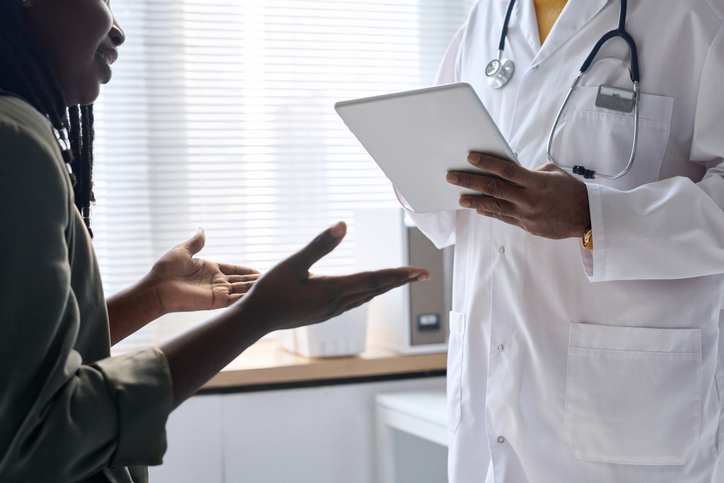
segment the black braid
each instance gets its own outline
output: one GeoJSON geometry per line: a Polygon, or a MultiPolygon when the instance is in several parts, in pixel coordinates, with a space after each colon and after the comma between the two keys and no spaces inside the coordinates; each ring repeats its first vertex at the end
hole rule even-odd
{"type": "Polygon", "coordinates": [[[83,201],[83,206],[81,210],[82,215],[91,236],[93,235],[90,225],[90,203],[95,201],[92,182],[93,154],[94,128],[93,105],[81,106],[82,120],[82,145],[81,160],[80,164],[83,168],[81,179],[81,198],[83,201]]]}
{"type": "Polygon", "coordinates": [[[72,159],[70,163],[71,169],[76,179],[76,184],[81,181],[80,179],[83,167],[80,165],[82,144],[81,129],[80,110],[78,106],[73,106],[68,109],[68,127],[72,157],[72,159]]]}
{"type": "Polygon", "coordinates": [[[94,199],[92,188],[93,113],[92,106],[74,107],[67,109],[65,98],[55,78],[51,67],[35,38],[25,19],[18,0],[0,0],[0,89],[21,97],[49,119],[53,127],[60,133],[69,132],[71,150],[61,149],[63,159],[70,169],[74,187],[75,202],[83,217],[90,232],[90,204],[94,199]]]}

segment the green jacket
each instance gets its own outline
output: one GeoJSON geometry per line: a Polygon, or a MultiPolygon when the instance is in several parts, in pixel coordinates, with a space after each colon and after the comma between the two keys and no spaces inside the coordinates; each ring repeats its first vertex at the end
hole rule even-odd
{"type": "Polygon", "coordinates": [[[88,233],[74,202],[71,182],[48,120],[20,98],[0,95],[0,303],[0,482],[147,481],[147,470],[130,466],[160,464],[166,448],[165,423],[172,406],[171,377],[166,359],[160,350],[151,348],[111,358],[108,317],[98,265],[88,233]]]}

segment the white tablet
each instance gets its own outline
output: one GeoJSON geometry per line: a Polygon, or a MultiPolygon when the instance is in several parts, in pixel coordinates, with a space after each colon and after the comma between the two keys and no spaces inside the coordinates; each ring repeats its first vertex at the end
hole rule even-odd
{"type": "Polygon", "coordinates": [[[450,171],[482,172],[466,162],[469,152],[480,152],[517,162],[516,157],[472,87],[465,82],[335,103],[335,109],[349,128],[414,210],[419,213],[461,209],[459,199],[463,193],[480,194],[446,183],[445,176],[450,171]]]}

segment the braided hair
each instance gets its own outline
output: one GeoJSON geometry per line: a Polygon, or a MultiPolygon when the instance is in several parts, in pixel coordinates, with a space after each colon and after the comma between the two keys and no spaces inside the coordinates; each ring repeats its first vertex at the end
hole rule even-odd
{"type": "Polygon", "coordinates": [[[53,74],[52,68],[25,19],[18,0],[0,0],[0,89],[23,99],[48,118],[58,139],[64,161],[68,165],[74,189],[75,203],[81,213],[90,234],[90,203],[95,200],[92,188],[93,146],[94,133],[93,128],[93,106],[67,106],[65,98],[53,74]]]}

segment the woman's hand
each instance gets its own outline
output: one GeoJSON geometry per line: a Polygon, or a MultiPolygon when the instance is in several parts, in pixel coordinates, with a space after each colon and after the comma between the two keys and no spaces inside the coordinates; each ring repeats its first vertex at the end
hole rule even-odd
{"type": "Polygon", "coordinates": [[[245,297],[242,303],[244,316],[250,316],[269,325],[264,330],[268,332],[273,330],[291,328],[321,322],[370,301],[374,297],[394,288],[416,280],[426,280],[430,277],[426,270],[413,267],[407,267],[359,273],[343,276],[322,276],[310,274],[309,270],[311,266],[334,249],[342,240],[346,232],[346,225],[342,222],[323,232],[308,245],[276,266],[260,278],[245,297]]]}
{"type": "Polygon", "coordinates": [[[204,310],[209,310],[228,306],[240,299],[251,287],[259,275],[258,271],[245,267],[211,262],[193,257],[204,247],[205,238],[202,228],[191,239],[171,249],[158,260],[147,275],[137,283],[113,295],[106,300],[107,304],[112,346],[159,317],[172,312],[204,310]]]}
{"type": "Polygon", "coordinates": [[[175,338],[159,346],[168,360],[173,382],[174,407],[193,394],[207,381],[243,351],[265,334],[274,330],[311,324],[323,321],[362,304],[391,289],[416,280],[424,280],[430,277],[426,270],[412,267],[365,272],[346,276],[316,276],[309,273],[309,268],[338,245],[346,232],[346,225],[341,222],[320,235],[304,248],[280,263],[259,279],[245,296],[229,310],[175,338]]]}
{"type": "Polygon", "coordinates": [[[205,231],[200,227],[196,234],[189,240],[176,246],[164,254],[154,265],[144,281],[152,286],[161,314],[185,311],[210,310],[229,306],[238,300],[249,290],[260,275],[258,271],[251,268],[199,259],[193,257],[205,246],[205,231]]]}

